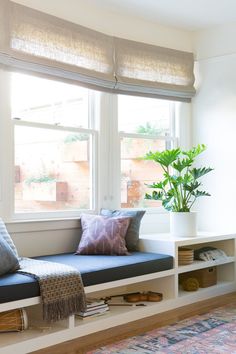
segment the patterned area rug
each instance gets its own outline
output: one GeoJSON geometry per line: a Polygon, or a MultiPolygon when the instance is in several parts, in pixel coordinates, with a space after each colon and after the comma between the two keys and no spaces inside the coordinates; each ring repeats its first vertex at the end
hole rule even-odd
{"type": "Polygon", "coordinates": [[[87,352],[87,354],[151,354],[155,353],[180,354],[220,354],[224,353],[231,354],[236,354],[236,304],[218,308],[206,314],[189,318],[174,324],[157,329],[141,335],[130,338],[105,346],[93,351],[87,352]]]}

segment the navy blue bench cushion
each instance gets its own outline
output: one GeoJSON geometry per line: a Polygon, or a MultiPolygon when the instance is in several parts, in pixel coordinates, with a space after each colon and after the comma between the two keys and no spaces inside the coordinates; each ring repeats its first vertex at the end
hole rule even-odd
{"type": "MultiPolygon", "coordinates": [[[[83,280],[84,286],[88,286],[127,278],[167,270],[173,268],[173,256],[144,252],[134,252],[126,256],[96,255],[86,255],[64,254],[35,257],[37,259],[61,263],[75,267],[80,271],[83,280]]],[[[41,295],[40,294],[38,283],[33,277],[15,273],[0,277],[0,303],[28,298],[41,295]]]]}

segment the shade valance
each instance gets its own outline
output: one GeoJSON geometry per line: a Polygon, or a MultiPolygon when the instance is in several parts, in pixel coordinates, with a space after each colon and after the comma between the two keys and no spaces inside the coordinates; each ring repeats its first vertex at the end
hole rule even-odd
{"type": "Polygon", "coordinates": [[[161,97],[189,101],[194,94],[193,54],[113,37],[104,34],[24,6],[20,5],[8,0],[0,0],[0,62],[9,66],[59,78],[71,80],[91,88],[113,92],[156,97],[161,97]]]}

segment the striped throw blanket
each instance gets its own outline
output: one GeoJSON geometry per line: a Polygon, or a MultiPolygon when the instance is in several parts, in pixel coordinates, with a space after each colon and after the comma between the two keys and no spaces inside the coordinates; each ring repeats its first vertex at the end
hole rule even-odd
{"type": "Polygon", "coordinates": [[[77,312],[85,310],[86,304],[84,289],[80,273],[72,267],[63,264],[26,258],[21,258],[20,263],[20,269],[16,272],[31,276],[37,279],[40,289],[40,293],[43,306],[43,318],[48,321],[57,321],[65,318],[77,312]]]}

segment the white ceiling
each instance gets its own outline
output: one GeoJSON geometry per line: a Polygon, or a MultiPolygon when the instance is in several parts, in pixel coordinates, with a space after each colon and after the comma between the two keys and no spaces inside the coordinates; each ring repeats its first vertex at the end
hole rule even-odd
{"type": "Polygon", "coordinates": [[[187,30],[198,30],[208,28],[213,26],[236,22],[236,0],[85,0],[87,3],[104,8],[108,11],[109,10],[124,15],[130,15],[141,18],[141,19],[168,26],[180,28],[187,30]]]}
{"type": "Polygon", "coordinates": [[[73,22],[80,23],[81,14],[86,17],[86,13],[91,16],[96,14],[109,16],[109,13],[115,13],[125,17],[130,16],[161,25],[178,28],[189,31],[199,30],[209,28],[214,26],[232,23],[236,23],[236,0],[12,0],[49,13],[55,14],[56,16],[63,17],[73,22]]]}

